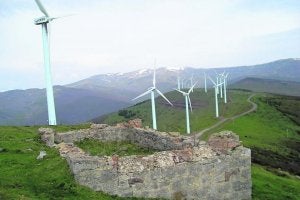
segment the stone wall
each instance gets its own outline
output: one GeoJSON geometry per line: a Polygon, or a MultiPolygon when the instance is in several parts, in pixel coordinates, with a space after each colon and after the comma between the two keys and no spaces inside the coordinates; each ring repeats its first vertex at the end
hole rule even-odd
{"type": "MultiPolygon", "coordinates": [[[[175,199],[251,199],[251,150],[241,146],[236,135],[228,131],[213,135],[207,144],[202,141],[194,147],[193,138],[180,136],[176,134],[163,133],[151,130],[123,127],[122,126],[112,127],[105,125],[94,125],[90,129],[75,131],[64,133],[54,133],[54,137],[61,155],[65,157],[76,180],[80,184],[91,188],[96,191],[102,191],[109,194],[125,197],[141,197],[175,199]],[[128,156],[120,157],[116,155],[99,157],[89,155],[79,148],[74,146],[73,142],[89,137],[105,141],[118,140],[128,140],[144,147],[152,147],[161,151],[148,156],[128,156]]],[[[52,138],[44,129],[42,134],[47,134],[48,138],[52,138]]]]}
{"type": "Polygon", "coordinates": [[[133,128],[129,128],[121,126],[94,125],[93,125],[92,125],[90,129],[85,129],[73,131],[62,133],[56,133],[54,137],[55,142],[58,143],[63,142],[67,143],[71,143],[82,140],[86,138],[90,138],[102,141],[129,141],[138,145],[144,148],[148,148],[158,150],[164,150],[181,149],[194,146],[194,142],[193,138],[188,137],[184,136],[180,136],[179,133],[170,133],[158,132],[151,129],[133,128]]]}

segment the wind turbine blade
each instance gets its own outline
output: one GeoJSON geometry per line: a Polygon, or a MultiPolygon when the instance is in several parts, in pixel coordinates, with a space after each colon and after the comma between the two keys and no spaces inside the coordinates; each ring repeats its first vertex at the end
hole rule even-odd
{"type": "Polygon", "coordinates": [[[188,94],[191,92],[197,83],[197,82],[189,89],[188,94]]]}
{"type": "Polygon", "coordinates": [[[188,94],[188,99],[191,112],[192,112],[192,106],[191,101],[189,96],[188,94]]]}
{"type": "Polygon", "coordinates": [[[208,77],[215,86],[217,85],[208,74],[208,77]]]}
{"type": "Polygon", "coordinates": [[[176,89],[175,90],[183,94],[187,94],[186,93],[180,90],[176,89]]]}
{"type": "Polygon", "coordinates": [[[154,88],[150,88],[150,89],[138,96],[131,100],[133,101],[142,97],[143,96],[144,96],[150,93],[153,89],[154,88]]]}
{"type": "Polygon", "coordinates": [[[67,14],[69,15],[65,15],[51,18],[51,20],[63,18],[73,16],[77,14],[67,14]]]}
{"type": "Polygon", "coordinates": [[[39,8],[42,13],[44,13],[46,17],[49,17],[49,15],[44,7],[40,1],[41,0],[35,0],[35,1],[39,8]]]}
{"type": "Polygon", "coordinates": [[[164,96],[162,92],[161,93],[158,89],[154,89],[158,92],[158,94],[164,98],[169,104],[173,106],[173,104],[164,96]]]}

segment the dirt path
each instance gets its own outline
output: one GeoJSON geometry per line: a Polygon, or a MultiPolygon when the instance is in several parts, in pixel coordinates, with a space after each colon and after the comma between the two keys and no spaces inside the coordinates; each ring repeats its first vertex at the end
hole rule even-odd
{"type": "Polygon", "coordinates": [[[199,139],[204,133],[217,127],[225,122],[229,120],[234,120],[238,118],[248,114],[256,110],[257,108],[257,104],[255,104],[255,103],[251,101],[251,98],[257,94],[253,94],[248,97],[247,102],[248,102],[252,104],[252,108],[247,111],[246,111],[242,113],[228,118],[224,118],[219,121],[213,125],[195,134],[195,139],[199,139]]]}

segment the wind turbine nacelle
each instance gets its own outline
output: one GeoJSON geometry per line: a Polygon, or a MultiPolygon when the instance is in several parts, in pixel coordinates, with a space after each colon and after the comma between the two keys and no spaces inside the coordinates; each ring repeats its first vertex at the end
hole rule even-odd
{"type": "Polygon", "coordinates": [[[43,17],[41,17],[34,20],[35,25],[41,25],[39,24],[49,23],[50,22],[50,18],[49,18],[45,16],[43,17]]]}

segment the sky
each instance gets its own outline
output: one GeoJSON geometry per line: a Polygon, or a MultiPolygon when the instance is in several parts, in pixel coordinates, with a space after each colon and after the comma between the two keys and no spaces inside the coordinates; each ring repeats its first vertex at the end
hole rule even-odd
{"type": "MultiPolygon", "coordinates": [[[[152,0],[41,0],[50,15],[56,17],[72,14],[74,15],[53,20],[51,24],[51,67],[54,85],[61,85],[77,81],[97,74],[125,72],[146,68],[152,68],[155,59],[158,67],[170,67],[174,68],[187,67],[203,68],[248,65],[263,63],[286,58],[300,58],[300,0],[152,0]]],[[[45,87],[41,27],[33,24],[34,19],[43,16],[36,5],[34,0],[0,0],[0,92],[15,89],[40,88],[45,87]]]]}

